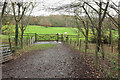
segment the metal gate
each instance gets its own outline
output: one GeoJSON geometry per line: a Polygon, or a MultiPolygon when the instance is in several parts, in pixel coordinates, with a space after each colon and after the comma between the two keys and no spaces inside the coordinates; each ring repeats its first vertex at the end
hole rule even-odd
{"type": "Polygon", "coordinates": [[[2,49],[1,54],[0,52],[1,56],[0,63],[3,63],[12,59],[13,59],[12,52],[9,46],[9,44],[5,44],[7,45],[0,45],[0,46],[2,49]]]}

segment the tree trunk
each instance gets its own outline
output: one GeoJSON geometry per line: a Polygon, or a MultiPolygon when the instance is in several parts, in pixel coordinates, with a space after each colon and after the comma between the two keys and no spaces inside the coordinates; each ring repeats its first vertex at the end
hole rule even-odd
{"type": "Polygon", "coordinates": [[[1,34],[2,23],[2,19],[0,15],[0,32],[1,34]]]}
{"type": "Polygon", "coordinates": [[[17,48],[18,44],[18,22],[16,22],[15,33],[15,48],[17,48]]]}
{"type": "Polygon", "coordinates": [[[109,33],[110,31],[109,36],[109,44],[111,44],[112,38],[112,32],[110,28],[109,33]]]}
{"type": "Polygon", "coordinates": [[[57,32],[57,43],[59,40],[59,34],[57,32]]]}
{"type": "Polygon", "coordinates": [[[99,50],[100,52],[101,40],[101,30],[102,24],[100,20],[99,22],[99,27],[97,31],[97,35],[96,48],[96,52],[95,50],[96,56],[96,70],[97,68],[97,63],[98,59],[97,61],[98,55],[99,50]]]}
{"type": "Polygon", "coordinates": [[[86,47],[88,50],[88,37],[89,29],[88,22],[87,20],[87,25],[86,36],[86,47]]]}
{"type": "Polygon", "coordinates": [[[87,26],[86,31],[85,44],[85,55],[86,57],[88,46],[88,30],[89,32],[88,25],[88,21],[87,21],[86,25],[87,23],[86,28],[87,26]]]}
{"type": "MultiPolygon", "coordinates": [[[[120,79],[120,25],[119,23],[118,32],[119,36],[118,43],[118,64],[119,70],[118,71],[119,75],[118,75],[120,79]]],[[[120,14],[119,17],[120,18],[120,14]]],[[[120,19],[118,20],[120,21],[120,19]]]]}
{"type": "Polygon", "coordinates": [[[97,70],[98,64],[98,52],[100,51],[101,39],[101,33],[102,21],[102,17],[101,19],[102,15],[102,9],[101,11],[102,6],[102,2],[100,2],[99,17],[99,22],[97,30],[97,37],[96,46],[95,55],[96,59],[95,57],[96,61],[95,59],[96,70],[97,70]]]}
{"type": "Polygon", "coordinates": [[[37,42],[37,33],[35,33],[35,42],[37,42]]]}
{"type": "Polygon", "coordinates": [[[77,47],[79,45],[79,41],[80,31],[78,28],[78,32],[77,43],[77,47]]]}
{"type": "Polygon", "coordinates": [[[109,33],[110,31],[109,36],[109,43],[111,46],[112,36],[112,28],[110,18],[109,21],[109,33]]]}
{"type": "Polygon", "coordinates": [[[104,54],[105,56],[104,50],[104,46],[103,48],[104,44],[105,43],[101,43],[101,51],[103,61],[104,59],[104,54]]]}
{"type": "Polygon", "coordinates": [[[118,8],[119,12],[118,17],[118,33],[119,37],[118,42],[118,77],[120,80],[120,0],[118,5],[119,7],[118,8]]]}
{"type": "Polygon", "coordinates": [[[10,34],[9,35],[9,46],[12,53],[12,47],[11,43],[10,34]]]}
{"type": "Polygon", "coordinates": [[[2,21],[3,16],[7,6],[7,4],[6,0],[5,1],[2,8],[0,19],[0,33],[1,33],[2,21]]]}
{"type": "MultiPolygon", "coordinates": [[[[98,66],[98,44],[96,43],[96,50],[95,50],[95,66],[96,66],[96,70],[97,70],[97,66],[98,66]]],[[[97,41],[96,41],[97,42],[97,41]]]]}
{"type": "Polygon", "coordinates": [[[85,55],[86,57],[88,46],[88,38],[86,34],[85,41],[85,55]]]}
{"type": "MultiPolygon", "coordinates": [[[[1,16],[0,17],[0,35],[1,33],[1,26],[2,28],[1,16]]],[[[0,79],[2,79],[2,67],[0,70],[0,75],[1,75],[0,79]]],[[[0,43],[2,43],[2,40],[0,36],[0,43]]],[[[2,47],[0,47],[0,51],[2,51],[2,47]]],[[[3,55],[1,54],[0,54],[1,57],[3,55]]]]}
{"type": "Polygon", "coordinates": [[[79,51],[81,48],[81,40],[80,38],[79,45],[79,51]]]}
{"type": "Polygon", "coordinates": [[[23,36],[24,32],[22,30],[21,35],[21,48],[23,48],[23,36]]]}
{"type": "Polygon", "coordinates": [[[102,25],[101,21],[99,21],[99,25],[97,38],[97,43],[98,47],[97,45],[98,53],[100,51],[101,39],[101,29],[102,25]]]}

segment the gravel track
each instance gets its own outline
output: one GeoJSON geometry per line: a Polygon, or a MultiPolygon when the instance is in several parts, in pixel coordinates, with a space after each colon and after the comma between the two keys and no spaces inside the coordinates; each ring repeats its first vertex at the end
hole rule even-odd
{"type": "Polygon", "coordinates": [[[28,52],[23,54],[21,57],[16,59],[3,64],[2,65],[2,77],[5,78],[37,78],[72,78],[94,78],[96,77],[94,69],[93,69],[87,65],[84,58],[82,57],[82,53],[80,54],[81,53],[77,51],[72,49],[72,48],[67,45],[59,44],[58,43],[55,47],[40,51],[40,50],[28,52]]]}

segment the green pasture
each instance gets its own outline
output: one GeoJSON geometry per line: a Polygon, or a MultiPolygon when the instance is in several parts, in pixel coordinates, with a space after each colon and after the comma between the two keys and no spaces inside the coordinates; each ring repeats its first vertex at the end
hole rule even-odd
{"type": "MultiPolygon", "coordinates": [[[[67,35],[77,35],[78,31],[78,29],[77,28],[67,27],[50,27],[36,26],[32,26],[30,25],[26,28],[25,33],[31,33],[44,34],[58,34],[56,33],[65,34],[63,33],[67,32],[67,35]]],[[[83,35],[82,34],[81,32],[80,35],[81,33],[80,37],[83,37],[80,39],[84,39],[83,35]]],[[[54,40],[58,38],[57,37],[56,35],[55,39],[51,38],[50,40],[54,40]]],[[[46,36],[46,39],[49,39],[50,37],[51,36],[46,36]]],[[[39,36],[43,36],[45,35],[41,35],[39,36]]],[[[61,37],[61,36],[62,35],[58,36],[61,37]]],[[[38,39],[41,40],[43,39],[38,39]]]]}
{"type": "MultiPolygon", "coordinates": [[[[66,31],[68,35],[77,35],[77,28],[67,27],[51,27],[37,26],[29,25],[26,29],[24,33],[25,33],[24,36],[24,37],[29,36],[35,36],[35,33],[40,34],[58,34],[56,33],[64,34],[66,31]],[[33,34],[28,34],[31,33],[33,34]]],[[[2,42],[5,43],[9,42],[8,41],[9,36],[7,35],[0,35],[1,39],[2,37],[2,42]]],[[[15,27],[13,24],[12,29],[13,29],[12,31],[10,27],[9,29],[11,30],[10,31],[15,32],[15,27]]],[[[11,38],[14,38],[15,33],[12,33],[11,36],[11,38]]],[[[19,27],[19,39],[21,34],[20,35],[21,32],[19,27]]],[[[50,36],[46,36],[46,40],[48,38],[50,38],[50,36]]],[[[6,29],[6,32],[8,32],[9,30],[7,31],[6,29]]],[[[57,38],[57,37],[58,36],[54,37],[57,38]]]]}
{"type": "MultiPolygon", "coordinates": [[[[31,36],[31,35],[34,36],[35,36],[35,33],[40,34],[58,34],[56,33],[64,34],[66,31],[68,35],[77,35],[78,33],[78,29],[77,28],[67,27],[48,27],[40,26],[28,25],[28,26],[25,31],[24,33],[25,33],[24,35],[26,35],[26,33],[33,33],[34,34],[30,34],[32,35],[28,34],[31,36]]],[[[114,31],[113,29],[112,33],[113,37],[112,35],[114,41],[117,41],[118,39],[118,31],[114,31]]],[[[89,39],[90,41],[95,39],[93,38],[95,37],[92,33],[91,29],[90,28],[89,35],[89,39]]],[[[6,42],[8,39],[8,35],[0,35],[0,37],[3,39],[1,40],[6,42]]],[[[103,31],[105,32],[104,35],[106,38],[107,39],[108,39],[109,33],[109,31],[103,31]]],[[[84,37],[80,31],[80,39],[84,40],[84,37]]],[[[11,30],[9,31],[15,32],[15,26],[13,25],[12,27],[13,31],[11,30]]],[[[12,33],[11,36],[11,38],[14,38],[15,33],[12,33]]],[[[21,33],[20,30],[19,28],[19,37],[19,39],[21,34],[20,33],[21,33]]],[[[72,38],[74,41],[75,39],[71,37],[68,39],[72,38]]],[[[47,36],[45,37],[49,38],[51,37],[47,36]]],[[[7,32],[10,30],[6,31],[7,32]]],[[[11,29],[10,27],[9,29],[11,29]]],[[[23,36],[25,37],[26,37],[26,36],[23,36]]]]}
{"type": "Polygon", "coordinates": [[[71,27],[48,27],[36,26],[32,26],[30,25],[26,28],[25,33],[31,33],[44,34],[58,34],[56,33],[64,34],[64,32],[67,32],[68,35],[76,34],[77,30],[77,29],[78,28],[74,29],[71,27]]]}

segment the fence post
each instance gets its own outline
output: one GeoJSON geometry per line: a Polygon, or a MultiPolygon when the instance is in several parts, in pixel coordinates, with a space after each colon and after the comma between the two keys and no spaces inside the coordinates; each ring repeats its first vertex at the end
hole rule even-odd
{"type": "Polygon", "coordinates": [[[34,44],[35,40],[34,36],[33,38],[32,36],[32,46],[34,44]]]}
{"type": "Polygon", "coordinates": [[[101,48],[102,52],[101,50],[103,60],[104,60],[104,56],[105,56],[103,45],[104,47],[104,43],[101,43],[101,48]]]}
{"type": "Polygon", "coordinates": [[[76,40],[74,43],[74,49],[76,45],[76,40]]]}
{"type": "Polygon", "coordinates": [[[33,43],[35,43],[35,37],[36,36],[32,37],[33,43]]]}
{"type": "Polygon", "coordinates": [[[57,43],[59,40],[59,33],[57,33],[57,43]]]}
{"type": "Polygon", "coordinates": [[[37,40],[37,33],[35,33],[35,43],[37,40]]]}
{"type": "Polygon", "coordinates": [[[11,50],[12,53],[12,49],[11,40],[9,36],[9,46],[11,50]]]}
{"type": "Polygon", "coordinates": [[[72,41],[72,40],[71,38],[70,41],[70,45],[72,41]]]}
{"type": "Polygon", "coordinates": [[[31,37],[29,37],[29,47],[31,44],[31,37]]]}
{"type": "Polygon", "coordinates": [[[29,45],[29,37],[27,37],[28,47],[29,45]]]}
{"type": "Polygon", "coordinates": [[[68,34],[66,38],[66,43],[68,43],[68,34]]]}
{"type": "Polygon", "coordinates": [[[29,39],[29,45],[30,47],[31,38],[30,36],[29,39]]]}
{"type": "Polygon", "coordinates": [[[111,45],[111,51],[113,54],[114,47],[112,42],[111,45]]]}
{"type": "Polygon", "coordinates": [[[31,38],[31,46],[32,44],[32,36],[31,38]]]}
{"type": "Polygon", "coordinates": [[[31,40],[32,38],[30,36],[30,47],[31,45],[31,40]]]}
{"type": "Polygon", "coordinates": [[[63,42],[63,34],[61,34],[61,42],[63,42]]]}
{"type": "Polygon", "coordinates": [[[29,36],[28,38],[28,47],[29,45],[29,36]]]}
{"type": "Polygon", "coordinates": [[[79,41],[78,39],[76,43],[77,45],[75,46],[79,46],[79,41]]]}
{"type": "Polygon", "coordinates": [[[27,38],[27,47],[29,43],[28,40],[28,36],[27,38]]]}
{"type": "Polygon", "coordinates": [[[25,40],[24,36],[23,39],[23,47],[24,49],[25,40]]]}
{"type": "Polygon", "coordinates": [[[81,40],[80,38],[79,47],[79,51],[81,48],[81,40]]]}

